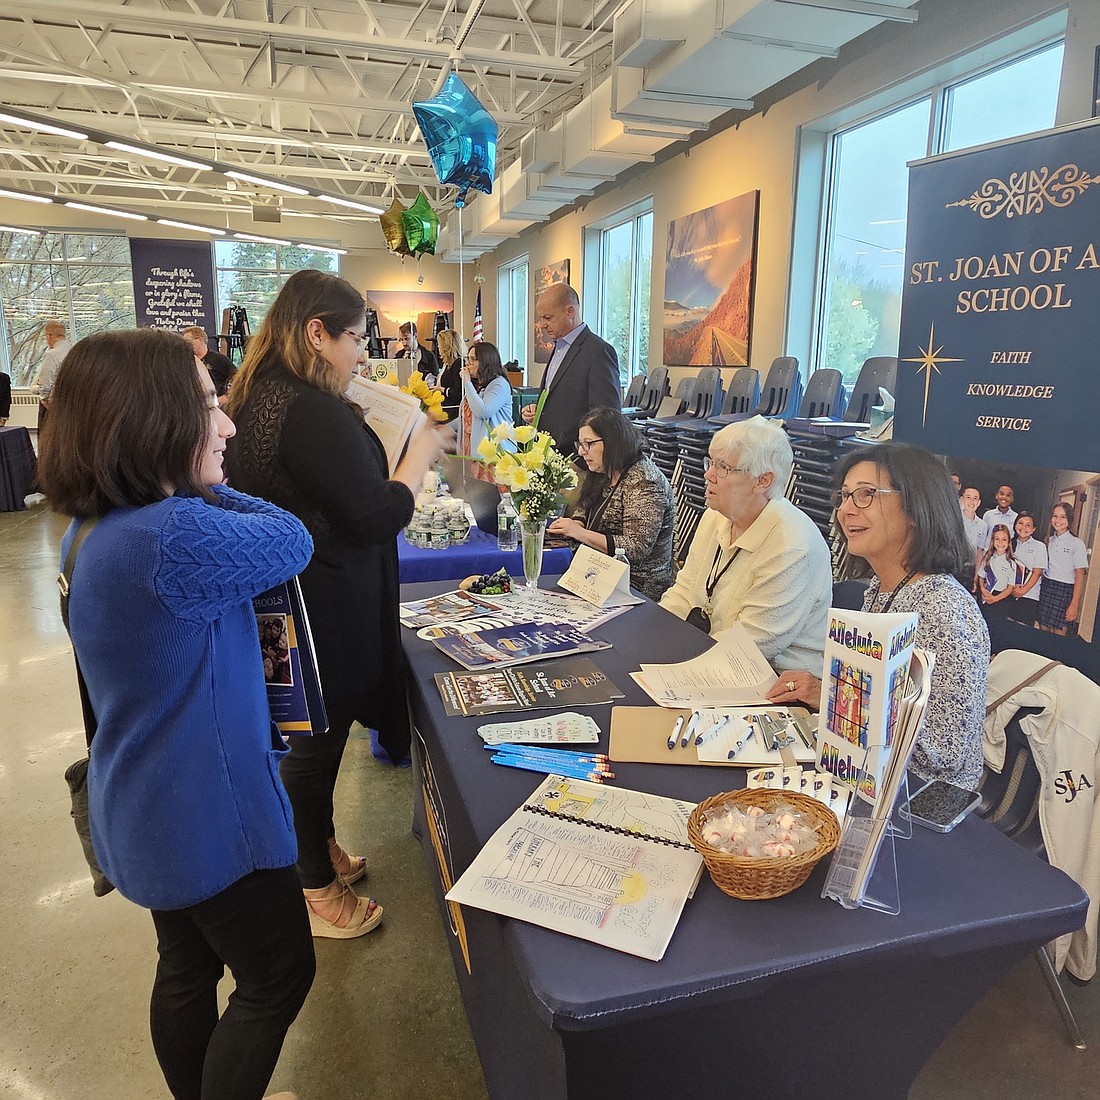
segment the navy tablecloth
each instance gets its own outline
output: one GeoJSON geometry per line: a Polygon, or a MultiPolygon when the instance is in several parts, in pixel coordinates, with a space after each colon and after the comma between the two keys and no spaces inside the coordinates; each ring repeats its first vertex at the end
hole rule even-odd
{"type": "MultiPolygon", "coordinates": [[[[523,568],[521,551],[506,553],[497,550],[497,539],[474,526],[467,542],[442,551],[409,546],[403,531],[398,535],[399,576],[402,583],[448,580],[460,580],[471,575],[492,573],[502,567],[506,567],[511,576],[523,578],[523,568]]],[[[572,555],[567,548],[544,549],[543,574],[560,574],[568,568],[572,555]]]]}
{"type": "MultiPolygon", "coordinates": [[[[492,1098],[599,1100],[608,1096],[677,1096],[687,1081],[699,1095],[798,1096],[847,1100],[858,1095],[903,1100],[923,1062],[990,986],[1035,946],[1082,924],[1088,899],[1075,883],[973,816],[947,836],[920,830],[896,847],[902,912],[894,917],[867,909],[849,911],[819,896],[827,865],[819,865],[805,886],[781,899],[748,902],[727,897],[705,876],[683,915],[663,961],[655,963],[468,907],[444,908],[455,967],[492,1098]]],[[[436,877],[438,899],[502,822],[538,784],[540,775],[493,766],[475,730],[486,718],[446,718],[432,674],[454,666],[436,647],[404,631],[411,668],[415,785],[415,827],[436,877]]],[[[633,706],[650,702],[628,675],[641,662],[682,661],[711,644],[702,633],[649,602],[610,621],[595,632],[614,646],[593,656],[633,706]]],[[[744,770],[618,763],[616,785],[693,800],[744,785],[744,770]]],[[[610,706],[586,707],[601,729],[601,750],[607,752],[610,706]]],[[[423,598],[441,585],[404,586],[402,599],[423,598]]]]}
{"type": "Polygon", "coordinates": [[[37,474],[37,463],[27,428],[19,426],[0,427],[0,511],[22,510],[26,507],[24,498],[32,492],[37,474]]]}

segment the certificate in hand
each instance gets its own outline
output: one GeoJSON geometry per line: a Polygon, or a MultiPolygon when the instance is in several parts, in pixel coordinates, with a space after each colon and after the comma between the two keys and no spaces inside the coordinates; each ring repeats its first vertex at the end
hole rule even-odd
{"type": "Polygon", "coordinates": [[[395,469],[410,434],[421,412],[420,402],[418,398],[402,391],[395,386],[380,383],[354,375],[346,391],[347,396],[363,409],[364,419],[381,441],[385,450],[390,473],[395,469]]]}

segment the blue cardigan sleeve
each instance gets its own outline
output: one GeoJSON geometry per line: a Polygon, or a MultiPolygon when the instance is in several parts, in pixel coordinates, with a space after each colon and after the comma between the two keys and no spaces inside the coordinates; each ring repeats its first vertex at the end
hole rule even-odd
{"type": "Polygon", "coordinates": [[[225,611],[298,574],[309,563],[314,543],[302,523],[293,515],[268,503],[219,485],[214,491],[217,498],[215,506],[200,498],[180,498],[168,514],[160,534],[159,561],[154,580],[158,596],[173,614],[192,621],[209,622],[221,616],[225,611]]]}

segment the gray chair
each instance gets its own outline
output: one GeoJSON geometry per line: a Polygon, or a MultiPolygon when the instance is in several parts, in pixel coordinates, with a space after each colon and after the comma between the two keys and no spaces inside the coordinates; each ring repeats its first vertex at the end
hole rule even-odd
{"type": "Polygon", "coordinates": [[[783,356],[774,360],[762,384],[759,401],[748,413],[719,415],[710,418],[711,423],[720,426],[758,414],[766,417],[793,416],[798,408],[801,395],[801,385],[797,357],[783,356]]]}
{"type": "Polygon", "coordinates": [[[844,415],[845,422],[854,423],[870,423],[870,409],[879,402],[879,388],[882,387],[892,394],[896,394],[896,385],[898,361],[896,357],[870,357],[864,362],[856,381],[844,415]]]}
{"type": "Polygon", "coordinates": [[[843,377],[839,369],[823,368],[815,371],[809,378],[798,413],[798,417],[807,419],[826,417],[839,419],[844,407],[843,377]]]}

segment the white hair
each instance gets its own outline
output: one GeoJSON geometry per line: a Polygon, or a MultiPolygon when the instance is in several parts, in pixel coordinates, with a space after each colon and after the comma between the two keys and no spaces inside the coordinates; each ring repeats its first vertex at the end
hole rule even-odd
{"type": "Polygon", "coordinates": [[[783,496],[793,468],[793,453],[786,432],[775,422],[757,415],[745,420],[726,425],[712,437],[710,452],[713,457],[745,470],[755,478],[770,472],[775,476],[768,492],[769,499],[775,499],[783,496]]]}

